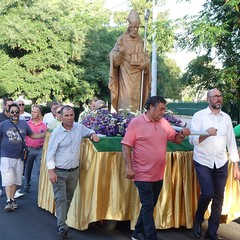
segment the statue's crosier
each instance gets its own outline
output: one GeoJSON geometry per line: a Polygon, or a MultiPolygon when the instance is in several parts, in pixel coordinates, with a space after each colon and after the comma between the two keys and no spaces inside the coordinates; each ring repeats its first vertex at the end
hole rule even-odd
{"type": "Polygon", "coordinates": [[[149,95],[151,83],[150,70],[150,62],[149,57],[145,51],[144,47],[144,43],[138,32],[140,24],[140,18],[138,14],[135,10],[131,10],[127,19],[129,23],[129,25],[126,33],[123,33],[118,39],[114,47],[110,53],[110,76],[108,85],[111,92],[111,101],[112,105],[117,112],[120,109],[128,109],[135,112],[143,108],[144,107],[139,105],[142,103],[144,104],[149,95]],[[141,84],[142,86],[142,100],[141,97],[141,84]],[[143,85],[141,83],[143,79],[143,85]]]}

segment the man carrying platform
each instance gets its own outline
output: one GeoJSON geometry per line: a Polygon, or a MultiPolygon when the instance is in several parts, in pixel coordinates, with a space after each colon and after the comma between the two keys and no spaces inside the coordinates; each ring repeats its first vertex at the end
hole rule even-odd
{"type": "Polygon", "coordinates": [[[127,128],[126,133],[122,141],[122,146],[123,154],[126,164],[126,177],[129,179],[134,180],[134,183],[138,190],[140,198],[140,201],[142,205],[137,223],[136,223],[134,232],[131,239],[134,240],[158,240],[153,216],[154,208],[157,202],[163,183],[163,178],[165,169],[166,161],[167,141],[170,141],[179,144],[184,140],[184,138],[190,134],[190,130],[188,128],[184,128],[178,133],[172,128],[170,124],[163,116],[166,110],[166,101],[163,97],[157,96],[148,98],[145,105],[146,112],[139,116],[132,119],[127,128]]]}

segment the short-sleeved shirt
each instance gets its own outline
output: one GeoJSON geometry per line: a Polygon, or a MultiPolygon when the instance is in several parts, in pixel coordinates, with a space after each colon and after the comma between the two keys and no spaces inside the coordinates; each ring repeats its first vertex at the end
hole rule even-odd
{"type": "Polygon", "coordinates": [[[167,140],[174,142],[175,140],[176,131],[173,129],[167,120],[163,118],[158,121],[153,122],[144,114],[142,115],[131,120],[131,121],[127,128],[126,133],[121,143],[129,146],[133,148],[132,159],[133,168],[135,172],[135,181],[143,181],[154,182],[163,179],[166,162],[167,140]]]}
{"type": "Polygon", "coordinates": [[[31,114],[27,112],[23,111],[25,112],[22,114],[20,114],[19,118],[22,120],[29,121],[31,118],[31,114]]]}
{"type": "Polygon", "coordinates": [[[54,119],[49,122],[48,121],[47,128],[50,130],[54,130],[54,129],[62,124],[62,121],[60,121],[56,118],[54,119]]]}
{"type": "MultiPolygon", "coordinates": [[[[41,121],[40,122],[36,124],[31,120],[30,120],[27,122],[33,132],[39,134],[45,132],[47,128],[46,124],[41,121]]],[[[43,138],[37,139],[32,139],[31,137],[27,136],[26,139],[26,146],[31,147],[39,147],[43,146],[44,142],[44,139],[43,138]]]]}
{"type": "Polygon", "coordinates": [[[53,116],[52,112],[48,112],[50,113],[46,113],[43,118],[43,122],[47,125],[48,125],[48,123],[55,119],[54,114],[53,116]]]}
{"type": "MultiPolygon", "coordinates": [[[[17,130],[14,126],[12,122],[10,120],[6,120],[0,124],[0,129],[1,149],[1,157],[14,158],[21,158],[22,150],[22,139],[17,130]]],[[[19,120],[19,121],[16,125],[20,132],[23,138],[24,140],[27,134],[28,137],[29,136],[33,133],[31,129],[25,120],[19,120]]]]}

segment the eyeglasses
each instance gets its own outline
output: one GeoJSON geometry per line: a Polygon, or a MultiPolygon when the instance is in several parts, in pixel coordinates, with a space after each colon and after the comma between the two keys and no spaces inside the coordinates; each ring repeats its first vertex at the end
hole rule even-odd
{"type": "Polygon", "coordinates": [[[13,110],[9,113],[13,114],[16,113],[14,114],[19,114],[19,111],[15,110],[16,111],[13,110]]]}
{"type": "Polygon", "coordinates": [[[212,95],[214,96],[209,96],[209,98],[217,99],[218,98],[222,98],[224,96],[220,95],[212,95]]]}
{"type": "Polygon", "coordinates": [[[17,104],[20,106],[25,106],[25,104],[17,104]]]}

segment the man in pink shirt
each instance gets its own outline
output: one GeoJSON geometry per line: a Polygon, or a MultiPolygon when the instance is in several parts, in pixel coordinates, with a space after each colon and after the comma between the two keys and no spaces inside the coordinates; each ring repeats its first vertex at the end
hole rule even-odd
{"type": "Polygon", "coordinates": [[[157,96],[149,98],[146,102],[145,107],[147,111],[141,115],[135,118],[130,122],[125,135],[122,141],[122,145],[123,154],[126,164],[126,177],[129,179],[133,179],[139,193],[140,201],[142,205],[137,223],[136,223],[134,232],[132,236],[132,240],[158,240],[153,216],[154,208],[157,202],[162,186],[164,173],[166,162],[167,141],[170,141],[179,144],[184,140],[184,138],[190,134],[190,130],[184,127],[181,132],[177,133],[171,126],[167,120],[163,118],[166,110],[166,101],[163,97],[157,96]]]}
{"type": "MultiPolygon", "coordinates": [[[[37,167],[38,175],[40,172],[41,160],[43,144],[44,144],[44,140],[43,138],[39,139],[31,139],[30,137],[26,137],[26,146],[28,147],[29,153],[25,163],[24,178],[25,176],[24,183],[24,191],[25,193],[29,192],[31,184],[31,175],[33,167],[34,161],[35,161],[37,167]]],[[[32,108],[31,115],[31,119],[27,122],[30,127],[34,133],[42,133],[46,131],[47,127],[47,126],[42,120],[42,110],[41,106],[35,104],[32,108]]]]}

